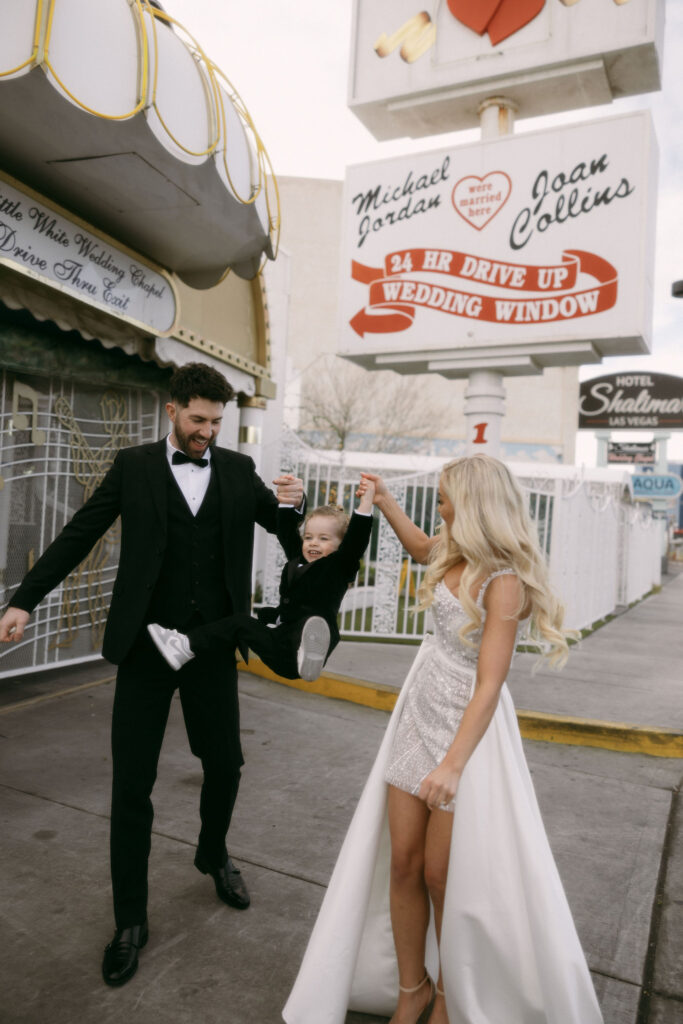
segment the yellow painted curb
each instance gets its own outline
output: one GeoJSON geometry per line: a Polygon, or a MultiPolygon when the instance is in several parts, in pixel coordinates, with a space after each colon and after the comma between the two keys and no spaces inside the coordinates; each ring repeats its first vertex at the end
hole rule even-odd
{"type": "MultiPolygon", "coordinates": [[[[683,758],[683,733],[666,729],[556,715],[519,709],[517,715],[521,734],[525,738],[563,744],[595,747],[622,752],[641,753],[659,757],[683,758]]],[[[306,692],[347,701],[380,710],[392,711],[397,698],[397,690],[392,687],[369,683],[335,673],[325,672],[314,682],[285,679],[275,674],[257,658],[251,657],[248,665],[241,661],[237,663],[239,670],[306,692]]]]}
{"type": "Polygon", "coordinates": [[[356,703],[379,710],[392,711],[398,695],[394,688],[377,684],[370,684],[335,673],[325,672],[312,683],[299,679],[286,679],[276,674],[256,658],[251,656],[248,667],[242,660],[237,663],[238,671],[243,671],[306,692],[356,703]]]}
{"type": "Polygon", "coordinates": [[[630,723],[618,723],[561,716],[519,709],[517,715],[522,736],[526,738],[575,745],[587,746],[632,753],[641,753],[659,757],[683,758],[683,734],[669,729],[635,725],[630,723]]]}

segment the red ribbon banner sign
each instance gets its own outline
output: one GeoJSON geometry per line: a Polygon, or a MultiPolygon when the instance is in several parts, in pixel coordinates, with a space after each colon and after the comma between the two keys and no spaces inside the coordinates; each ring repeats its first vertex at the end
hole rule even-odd
{"type": "Polygon", "coordinates": [[[580,250],[567,250],[562,253],[562,262],[554,266],[534,266],[489,260],[455,251],[439,249],[408,249],[386,255],[384,268],[373,268],[352,260],[351,275],[354,280],[369,285],[369,303],[350,320],[351,327],[362,337],[367,333],[392,333],[407,329],[412,325],[418,305],[449,314],[493,323],[514,324],[547,323],[592,315],[612,308],[616,304],[618,276],[614,266],[595,254],[580,250]],[[404,276],[421,272],[434,273],[495,286],[506,290],[506,294],[493,296],[446,287],[404,276]],[[596,278],[597,286],[587,289],[575,290],[579,272],[596,278]],[[534,297],[523,297],[524,292],[534,292],[534,297]]]}

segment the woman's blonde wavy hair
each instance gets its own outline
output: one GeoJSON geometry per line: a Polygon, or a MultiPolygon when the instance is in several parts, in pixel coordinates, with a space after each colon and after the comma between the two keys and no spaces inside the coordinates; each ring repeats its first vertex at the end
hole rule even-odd
{"type": "Polygon", "coordinates": [[[528,604],[531,608],[528,641],[538,648],[554,667],[560,667],[566,662],[568,654],[567,636],[573,635],[562,628],[564,609],[550,587],[545,559],[540,549],[536,530],[528,511],[526,497],[507,467],[499,460],[483,454],[451,460],[442,470],[440,488],[453,505],[454,517],[450,532],[445,523],[441,524],[438,542],[432,550],[428,567],[418,591],[418,608],[423,611],[433,603],[435,586],[453,565],[464,559],[465,567],[459,585],[459,601],[470,619],[460,631],[463,642],[471,644],[467,636],[482,624],[482,611],[470,593],[476,581],[485,579],[498,569],[511,569],[520,581],[522,593],[517,617],[528,604]]]}

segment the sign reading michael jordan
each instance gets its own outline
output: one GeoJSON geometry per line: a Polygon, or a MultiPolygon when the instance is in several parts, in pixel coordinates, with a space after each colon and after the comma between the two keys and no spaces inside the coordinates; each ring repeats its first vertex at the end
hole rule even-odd
{"type": "Polygon", "coordinates": [[[683,429],[683,377],[649,372],[645,373],[617,373],[603,376],[585,381],[580,384],[579,411],[579,429],[621,429],[626,430],[649,429],[683,429]]]}
{"type": "Polygon", "coordinates": [[[156,268],[75,220],[67,213],[8,179],[0,176],[0,263],[101,309],[112,315],[162,335],[170,332],[175,324],[177,304],[171,279],[160,269],[156,268]]]}
{"type": "Polygon", "coordinates": [[[398,365],[413,361],[413,369],[453,370],[435,365],[441,359],[465,361],[506,348],[506,367],[556,365],[594,360],[595,356],[649,352],[656,169],[655,149],[649,113],[640,113],[348,168],[345,184],[340,353],[367,364],[398,365]]]}

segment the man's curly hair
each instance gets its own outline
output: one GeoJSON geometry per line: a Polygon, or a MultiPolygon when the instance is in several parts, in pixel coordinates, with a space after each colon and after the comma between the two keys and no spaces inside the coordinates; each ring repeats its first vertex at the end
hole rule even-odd
{"type": "Polygon", "coordinates": [[[232,387],[221,373],[206,364],[198,363],[187,363],[174,371],[169,384],[170,397],[173,402],[185,409],[193,398],[198,398],[213,402],[218,402],[224,405],[232,399],[235,393],[232,387]]]}

